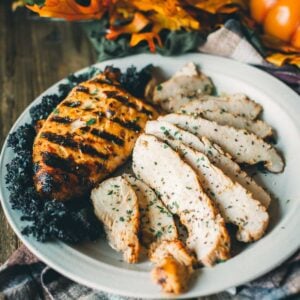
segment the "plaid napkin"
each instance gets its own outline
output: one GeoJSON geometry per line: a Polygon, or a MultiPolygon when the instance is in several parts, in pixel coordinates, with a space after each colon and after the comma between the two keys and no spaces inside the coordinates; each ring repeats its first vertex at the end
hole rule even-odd
{"type": "MultiPolygon", "coordinates": [[[[104,293],[100,291],[94,290],[73,281],[61,275],[40,261],[33,255],[29,251],[25,246],[21,246],[0,269],[0,299],[17,300],[33,300],[37,299],[66,300],[72,299],[85,300],[133,300],[133,298],[128,298],[104,293]]],[[[300,251],[275,270],[260,278],[254,281],[218,294],[206,297],[198,298],[200,300],[241,300],[252,299],[257,300],[296,299],[297,295],[300,299],[300,251]]]]}
{"type": "MultiPolygon", "coordinates": [[[[0,269],[0,300],[4,299],[23,300],[46,299],[65,300],[69,299],[94,300],[122,300],[127,298],[111,295],[85,287],[66,278],[50,268],[33,256],[26,247],[22,245],[0,269]]],[[[256,65],[284,81],[300,94],[300,74],[299,69],[291,67],[277,68],[268,64],[254,47],[245,38],[238,22],[234,20],[229,20],[223,27],[209,35],[205,43],[198,46],[198,50],[202,52],[228,57],[247,63],[256,65]]],[[[300,250],[295,255],[278,268],[264,276],[254,281],[239,287],[231,289],[215,295],[201,298],[203,300],[238,300],[251,299],[264,300],[287,299],[300,299],[300,250]]],[[[122,52],[117,54],[122,57],[122,52]]]]}
{"type": "Polygon", "coordinates": [[[255,49],[253,45],[249,43],[244,34],[239,22],[233,19],[226,21],[225,25],[218,30],[210,34],[207,38],[206,42],[198,47],[198,51],[205,53],[231,58],[246,63],[251,64],[266,71],[284,82],[297,92],[300,95],[300,69],[294,66],[277,67],[265,61],[259,52],[255,49]]]}

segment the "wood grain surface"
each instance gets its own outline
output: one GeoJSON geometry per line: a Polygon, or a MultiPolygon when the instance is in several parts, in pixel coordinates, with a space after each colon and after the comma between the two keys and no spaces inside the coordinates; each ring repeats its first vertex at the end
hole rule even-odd
{"type": "MultiPolygon", "coordinates": [[[[80,28],[80,24],[57,21],[51,21],[39,18],[30,14],[26,9],[18,9],[15,13],[10,10],[11,5],[10,1],[0,0],[0,144],[1,148],[9,130],[17,118],[30,102],[31,102],[43,91],[57,81],[65,77],[70,73],[96,62],[96,55],[88,41],[80,28]]],[[[0,265],[4,262],[19,245],[19,241],[8,224],[1,208],[0,211],[0,265]]]]}

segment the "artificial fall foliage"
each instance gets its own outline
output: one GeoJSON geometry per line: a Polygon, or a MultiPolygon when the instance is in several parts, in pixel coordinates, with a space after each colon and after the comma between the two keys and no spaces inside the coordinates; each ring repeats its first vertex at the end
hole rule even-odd
{"type": "Polygon", "coordinates": [[[285,64],[292,64],[300,67],[300,50],[284,42],[263,33],[262,27],[249,18],[249,0],[138,0],[19,0],[14,3],[15,8],[22,4],[42,17],[61,18],[71,21],[84,20],[90,19],[99,20],[107,19],[107,28],[106,39],[116,41],[125,36],[129,36],[129,47],[138,47],[146,42],[150,51],[155,52],[158,47],[162,48],[165,42],[162,38],[162,33],[166,31],[172,32],[183,31],[189,34],[189,32],[197,32],[206,35],[218,28],[229,18],[237,18],[252,31],[257,32],[259,43],[263,46],[266,51],[266,60],[278,66],[285,64]]]}

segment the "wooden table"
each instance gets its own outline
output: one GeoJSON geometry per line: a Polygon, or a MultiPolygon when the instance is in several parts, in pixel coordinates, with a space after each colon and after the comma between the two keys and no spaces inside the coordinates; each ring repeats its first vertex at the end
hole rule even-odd
{"type": "MultiPolygon", "coordinates": [[[[6,0],[0,0],[0,102],[0,144],[1,148],[9,130],[17,118],[30,102],[31,102],[44,90],[57,81],[65,77],[70,73],[82,68],[96,61],[96,54],[81,30],[79,24],[73,24],[62,22],[55,22],[44,19],[42,20],[29,14],[27,10],[22,8],[13,13],[10,8],[11,2],[6,0]]],[[[0,211],[0,264],[2,264],[20,244],[20,242],[8,224],[1,208],[0,211]]]]}

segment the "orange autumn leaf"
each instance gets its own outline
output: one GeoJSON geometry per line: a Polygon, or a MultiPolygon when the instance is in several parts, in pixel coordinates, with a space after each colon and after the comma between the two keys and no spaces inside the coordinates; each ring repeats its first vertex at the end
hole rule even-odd
{"type": "Polygon", "coordinates": [[[130,46],[134,46],[143,41],[147,42],[151,51],[155,51],[155,44],[162,45],[160,38],[158,34],[162,29],[177,30],[183,28],[187,30],[192,29],[198,30],[200,26],[199,22],[187,13],[180,5],[179,1],[169,0],[165,1],[157,0],[147,0],[143,1],[130,0],[118,2],[118,5],[114,6],[110,15],[110,23],[113,24],[116,19],[121,16],[125,18],[131,15],[125,12],[132,11],[133,8],[136,11],[132,21],[127,25],[111,27],[108,34],[105,36],[109,39],[114,39],[123,34],[132,34],[130,46]],[[147,32],[141,32],[147,25],[151,26],[147,32]]]}
{"type": "Polygon", "coordinates": [[[201,24],[197,21],[192,19],[182,18],[177,18],[165,17],[164,15],[158,14],[152,14],[148,16],[150,17],[149,18],[152,22],[153,26],[152,31],[155,32],[159,33],[161,30],[166,29],[175,31],[183,28],[187,30],[196,29],[198,30],[201,24]]]}
{"type": "Polygon", "coordinates": [[[111,0],[110,4],[109,15],[109,20],[111,25],[112,25],[121,20],[125,20],[132,19],[136,10],[128,1],[118,1],[118,3],[113,3],[116,1],[111,0]]]}
{"type": "Polygon", "coordinates": [[[205,11],[213,14],[220,13],[224,13],[229,14],[234,12],[240,8],[247,9],[248,1],[246,0],[187,0],[187,3],[191,5],[192,6],[205,11]]]}
{"type": "Polygon", "coordinates": [[[26,5],[29,9],[37,13],[42,17],[62,18],[70,21],[88,19],[100,19],[107,10],[107,5],[106,1],[100,0],[91,0],[89,6],[84,6],[79,4],[74,0],[46,0],[44,6],[32,5],[26,5]]]}
{"type": "Polygon", "coordinates": [[[137,9],[149,13],[149,17],[152,21],[154,25],[155,30],[158,32],[163,29],[178,30],[182,28],[198,30],[200,27],[199,21],[192,17],[183,7],[179,0],[167,0],[163,1],[159,0],[143,0],[145,1],[134,0],[128,1],[137,9]]]}
{"type": "Polygon", "coordinates": [[[112,40],[115,39],[120,35],[123,34],[130,34],[137,33],[147,26],[148,25],[150,21],[142,14],[138,12],[137,11],[134,15],[133,20],[128,24],[123,26],[115,27],[110,28],[109,33],[105,37],[112,40]]]}
{"type": "Polygon", "coordinates": [[[159,35],[157,33],[151,32],[147,32],[145,33],[136,33],[132,34],[130,42],[130,46],[133,47],[140,43],[140,42],[145,41],[148,43],[149,48],[151,52],[155,52],[155,42],[161,47],[163,46],[159,35]]]}
{"type": "Polygon", "coordinates": [[[300,68],[300,55],[298,54],[289,54],[279,53],[276,53],[272,54],[266,58],[267,61],[277,66],[282,66],[286,64],[288,64],[295,65],[300,68]]]}

